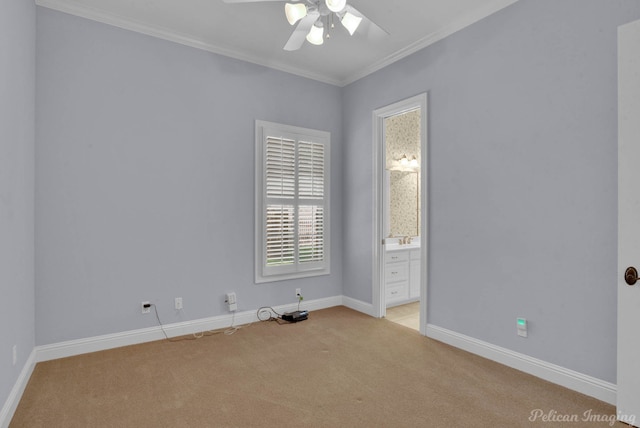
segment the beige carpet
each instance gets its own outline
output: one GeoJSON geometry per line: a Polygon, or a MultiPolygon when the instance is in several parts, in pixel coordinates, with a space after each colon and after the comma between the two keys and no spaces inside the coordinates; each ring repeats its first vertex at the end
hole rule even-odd
{"type": "Polygon", "coordinates": [[[586,422],[582,420],[585,411],[605,418],[615,414],[615,407],[421,336],[416,332],[383,319],[375,319],[342,307],[311,312],[309,319],[297,324],[279,325],[273,322],[256,323],[229,336],[221,334],[180,342],[159,341],[46,362],[37,364],[10,426],[15,427],[439,427],[601,427],[610,426],[608,421],[586,422]],[[582,421],[568,424],[529,420],[536,408],[548,415],[576,415],[582,421]]]}

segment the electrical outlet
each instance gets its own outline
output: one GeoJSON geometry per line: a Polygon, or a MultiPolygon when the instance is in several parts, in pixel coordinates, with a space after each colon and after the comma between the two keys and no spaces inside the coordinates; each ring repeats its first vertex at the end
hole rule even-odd
{"type": "Polygon", "coordinates": [[[302,296],[301,292],[301,288],[296,288],[295,291],[296,299],[298,299],[299,300],[302,296]]]}
{"type": "Polygon", "coordinates": [[[517,335],[523,337],[528,337],[527,328],[527,320],[524,318],[517,318],[517,335]]]}
{"type": "Polygon", "coordinates": [[[231,292],[226,294],[226,298],[225,302],[227,303],[228,309],[231,313],[237,310],[237,303],[236,294],[235,292],[231,292]]]}
{"type": "Polygon", "coordinates": [[[141,302],[141,313],[144,314],[149,314],[150,312],[151,305],[150,302],[146,301],[142,301],[144,302],[141,302]]]}
{"type": "Polygon", "coordinates": [[[15,366],[17,362],[17,345],[13,345],[12,351],[13,361],[13,365],[15,366]]]}
{"type": "Polygon", "coordinates": [[[176,310],[180,310],[183,309],[183,302],[181,297],[176,297],[175,300],[175,308],[176,310]]]}

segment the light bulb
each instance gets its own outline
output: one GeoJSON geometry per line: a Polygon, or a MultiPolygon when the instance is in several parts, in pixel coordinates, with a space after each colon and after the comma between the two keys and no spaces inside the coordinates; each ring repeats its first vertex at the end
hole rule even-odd
{"type": "Polygon", "coordinates": [[[410,160],[409,165],[410,167],[417,168],[419,167],[419,163],[416,157],[416,155],[413,155],[412,159],[410,160]]]}
{"type": "Polygon", "coordinates": [[[341,20],[342,25],[349,31],[350,35],[353,35],[362,21],[362,17],[355,16],[349,12],[346,12],[341,20]]]}
{"type": "Polygon", "coordinates": [[[408,165],[409,161],[408,159],[405,153],[405,155],[403,155],[399,162],[400,162],[400,165],[404,166],[408,165]]]}
{"type": "Polygon", "coordinates": [[[346,0],[325,0],[326,5],[330,11],[335,12],[340,12],[345,8],[346,4],[346,0]]]}
{"type": "Polygon", "coordinates": [[[295,4],[287,3],[285,6],[285,14],[288,21],[290,25],[294,25],[297,21],[303,18],[307,15],[307,6],[301,3],[295,4]]]}
{"type": "Polygon", "coordinates": [[[317,45],[322,45],[324,41],[324,30],[323,26],[319,26],[314,24],[306,37],[307,41],[312,44],[317,45]]]}

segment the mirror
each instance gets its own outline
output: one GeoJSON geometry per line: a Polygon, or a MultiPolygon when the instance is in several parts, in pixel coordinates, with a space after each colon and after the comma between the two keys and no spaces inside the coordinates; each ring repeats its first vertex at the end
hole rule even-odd
{"type": "Polygon", "coordinates": [[[388,196],[388,222],[385,233],[386,236],[420,236],[420,155],[420,108],[385,118],[384,122],[386,153],[386,181],[385,190],[388,196]]]}

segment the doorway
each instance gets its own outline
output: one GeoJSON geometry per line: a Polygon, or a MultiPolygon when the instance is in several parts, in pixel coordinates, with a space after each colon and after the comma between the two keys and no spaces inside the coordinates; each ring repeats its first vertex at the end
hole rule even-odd
{"type": "MultiPolygon", "coordinates": [[[[427,93],[424,93],[373,111],[374,161],[374,184],[375,188],[374,209],[374,244],[373,301],[375,316],[386,317],[388,307],[419,302],[419,332],[426,336],[428,274],[428,194],[427,93]],[[401,139],[413,141],[396,142],[392,148],[387,143],[398,134],[405,135],[401,139]],[[404,124],[412,129],[398,131],[397,127],[404,124]],[[399,194],[395,196],[393,189],[397,189],[399,194]]],[[[407,305],[401,312],[412,309],[407,305]]]]}

